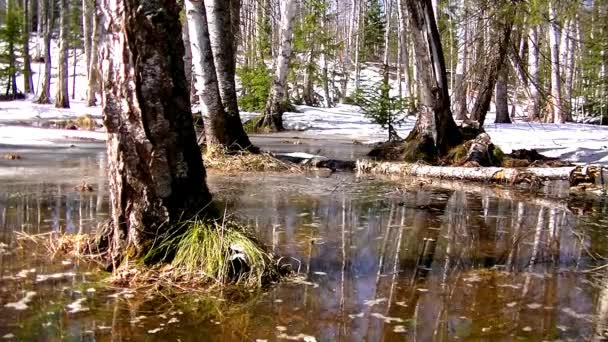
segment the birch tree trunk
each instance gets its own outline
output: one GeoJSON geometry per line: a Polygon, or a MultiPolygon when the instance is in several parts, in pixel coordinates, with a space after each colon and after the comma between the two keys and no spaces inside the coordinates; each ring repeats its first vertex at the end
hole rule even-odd
{"type": "Polygon", "coordinates": [[[341,84],[340,101],[342,104],[347,96],[350,73],[352,66],[352,57],[353,39],[353,35],[355,31],[355,25],[357,21],[357,17],[358,13],[357,10],[359,1],[355,0],[351,0],[351,6],[349,14],[349,19],[347,37],[347,43],[345,53],[345,61],[343,67],[343,78],[341,84]]]}
{"type": "Polygon", "coordinates": [[[466,15],[465,0],[457,0],[456,8],[458,21],[457,28],[457,42],[458,46],[457,53],[457,63],[455,73],[455,88],[453,91],[453,102],[452,109],[457,120],[465,120],[467,117],[467,83],[465,77],[465,73],[467,69],[468,47],[469,43],[468,38],[467,20],[469,20],[466,15]]]}
{"type": "MultiPolygon", "coordinates": [[[[384,71],[387,76],[389,72],[390,43],[391,24],[392,6],[392,0],[386,0],[385,3],[385,19],[386,25],[384,35],[384,44],[383,65],[384,71]]],[[[385,76],[385,84],[388,84],[388,80],[385,76]]]]}
{"type": "Polygon", "coordinates": [[[452,117],[444,57],[440,37],[435,20],[431,0],[406,0],[416,57],[416,66],[421,97],[418,110],[418,117],[414,128],[406,140],[415,147],[403,158],[407,160],[419,160],[421,154],[426,155],[425,159],[433,160],[438,156],[445,155],[451,147],[458,145],[462,142],[462,136],[452,117]]]}
{"type": "MultiPolygon", "coordinates": [[[[407,13],[404,2],[403,0],[398,0],[397,5],[398,10],[399,32],[399,52],[400,60],[398,63],[399,70],[403,69],[403,92],[399,94],[406,99],[411,100],[413,96],[411,86],[409,50],[409,44],[407,32],[407,13]]],[[[401,78],[398,83],[401,85],[401,78]]]]}
{"type": "Polygon", "coordinates": [[[508,76],[509,72],[508,65],[505,60],[499,72],[498,78],[496,84],[495,94],[496,114],[495,123],[511,123],[509,112],[508,101],[508,76]]]}
{"type": "Polygon", "coordinates": [[[37,103],[42,104],[51,104],[50,92],[51,70],[51,33],[54,21],[54,8],[52,0],[41,0],[42,8],[41,12],[43,20],[43,25],[42,25],[44,32],[43,34],[44,38],[44,59],[45,65],[43,83],[37,103]]]}
{"type": "Polygon", "coordinates": [[[33,5],[36,0],[23,0],[24,20],[23,45],[23,57],[24,63],[23,67],[24,85],[24,92],[27,94],[34,94],[34,86],[32,76],[31,61],[30,48],[29,43],[31,30],[32,26],[32,22],[30,14],[32,13],[33,5]]]}
{"type": "Polygon", "coordinates": [[[565,81],[564,88],[564,119],[567,121],[572,121],[572,101],[573,93],[574,67],[575,46],[573,36],[574,36],[573,31],[574,24],[573,20],[569,20],[565,27],[563,34],[564,41],[563,66],[564,66],[563,71],[565,81]]]}
{"type": "Polygon", "coordinates": [[[226,114],[221,99],[211,44],[209,35],[206,11],[204,4],[197,0],[186,0],[185,4],[192,54],[194,79],[195,85],[200,101],[200,105],[204,124],[206,141],[207,145],[212,145],[229,146],[230,144],[226,131],[226,114]]]}
{"type": "Polygon", "coordinates": [[[87,77],[92,76],[89,74],[90,70],[92,51],[92,47],[94,36],[93,30],[95,30],[94,26],[95,7],[95,0],[82,0],[82,17],[83,33],[85,60],[85,64],[87,71],[87,77]]]}
{"type": "Polygon", "coordinates": [[[195,136],[182,59],[184,51],[179,20],[179,8],[173,0],[106,0],[104,4],[104,14],[108,24],[103,57],[103,78],[104,82],[103,115],[108,134],[107,146],[111,215],[111,224],[98,241],[99,247],[108,252],[108,268],[119,266],[125,258],[139,259],[146,254],[156,238],[168,234],[172,234],[178,227],[177,223],[198,215],[203,216],[211,210],[207,207],[212,199],[205,182],[205,171],[195,136]]]}
{"type": "Polygon", "coordinates": [[[101,86],[99,60],[100,46],[102,37],[103,25],[103,16],[101,10],[101,0],[93,0],[92,6],[93,26],[91,41],[90,61],[88,74],[87,97],[87,106],[95,106],[97,102],[96,94],[100,92],[101,86]]]}
{"type": "Polygon", "coordinates": [[[236,69],[236,47],[235,43],[238,32],[238,25],[235,26],[231,17],[231,12],[238,12],[235,8],[234,10],[229,6],[236,4],[235,0],[228,1],[224,0],[207,0],[205,5],[206,9],[211,50],[216,71],[221,103],[223,107],[226,116],[224,120],[225,124],[224,134],[226,139],[225,146],[234,149],[254,149],[243,127],[240,116],[237,100],[235,77],[236,69]]]}
{"type": "Polygon", "coordinates": [[[57,89],[55,99],[55,107],[60,108],[69,108],[68,79],[69,66],[68,63],[69,35],[69,0],[60,0],[60,7],[61,11],[60,22],[60,46],[58,60],[58,72],[57,89]]]}
{"type": "Polygon", "coordinates": [[[478,94],[471,112],[471,119],[479,122],[481,128],[484,123],[486,115],[489,109],[499,72],[504,62],[510,41],[513,25],[516,15],[516,10],[509,2],[502,2],[501,5],[512,7],[505,9],[499,9],[501,13],[495,13],[494,16],[488,44],[484,50],[484,54],[487,60],[485,66],[482,70],[482,78],[479,87],[478,94]]]}
{"type": "Polygon", "coordinates": [[[280,37],[280,43],[278,53],[275,60],[275,67],[274,78],[263,118],[258,123],[258,127],[267,127],[275,131],[280,131],[284,130],[282,117],[285,110],[287,99],[286,93],[289,62],[292,50],[293,30],[293,25],[295,16],[296,0],[281,0],[280,4],[281,10],[280,37]]]}
{"type": "Polygon", "coordinates": [[[560,32],[559,24],[557,21],[557,15],[554,2],[550,0],[549,5],[549,18],[550,22],[549,31],[550,40],[551,62],[551,95],[549,101],[553,115],[552,121],[555,123],[564,123],[565,119],[563,113],[561,90],[560,56],[559,52],[560,32]]]}
{"type": "Polygon", "coordinates": [[[187,19],[182,19],[182,39],[184,44],[185,52],[183,57],[186,80],[189,91],[191,95],[191,101],[193,102],[197,100],[195,95],[195,88],[192,81],[193,76],[192,73],[193,66],[192,59],[192,55],[191,44],[189,34],[189,28],[187,19]]]}
{"type": "Polygon", "coordinates": [[[540,97],[539,86],[540,88],[539,79],[539,65],[540,49],[538,37],[538,27],[534,26],[530,28],[528,36],[528,62],[529,92],[528,107],[527,112],[529,121],[538,121],[540,118],[540,97]]]}

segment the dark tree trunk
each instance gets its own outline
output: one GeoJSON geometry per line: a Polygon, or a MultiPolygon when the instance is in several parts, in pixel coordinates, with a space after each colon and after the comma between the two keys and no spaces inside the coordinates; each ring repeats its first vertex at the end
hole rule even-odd
{"type": "Polygon", "coordinates": [[[505,59],[502,67],[501,67],[496,85],[495,94],[496,114],[495,123],[511,123],[509,112],[508,101],[508,65],[505,59]]]}
{"type": "Polygon", "coordinates": [[[103,115],[108,134],[107,148],[112,215],[112,220],[107,241],[113,267],[118,265],[124,257],[139,258],[147,252],[155,238],[176,229],[176,223],[209,212],[208,205],[212,199],[205,182],[205,172],[200,151],[197,146],[183,61],[184,50],[179,19],[179,8],[174,0],[110,0],[103,2],[108,25],[103,56],[103,115]]]}
{"type": "Polygon", "coordinates": [[[458,145],[462,142],[462,136],[452,117],[444,57],[440,37],[434,17],[432,5],[430,0],[406,0],[416,56],[416,65],[421,98],[420,99],[418,117],[414,128],[407,139],[407,144],[414,144],[413,154],[405,156],[405,160],[419,159],[420,153],[425,154],[427,159],[433,159],[438,156],[444,156],[451,147],[458,145]]]}
{"type": "Polygon", "coordinates": [[[236,42],[238,31],[238,24],[235,28],[231,17],[233,12],[237,12],[236,9],[231,8],[232,5],[238,6],[238,2],[233,0],[229,1],[225,0],[208,0],[206,4],[210,38],[212,52],[217,74],[217,77],[221,99],[226,117],[225,122],[225,132],[227,140],[227,147],[233,149],[251,149],[256,150],[252,145],[243,127],[239,111],[237,100],[235,77],[236,67],[236,42]]]}
{"type": "Polygon", "coordinates": [[[34,0],[24,0],[24,22],[23,45],[23,54],[24,64],[23,68],[24,82],[24,92],[28,94],[34,94],[34,88],[32,76],[31,63],[31,59],[29,43],[30,36],[32,24],[31,16],[31,12],[34,8],[33,4],[37,1],[34,0]]]}
{"type": "MultiPolygon", "coordinates": [[[[492,29],[493,33],[486,50],[489,55],[487,59],[487,63],[483,70],[481,83],[479,89],[471,114],[471,119],[479,122],[479,127],[483,126],[487,112],[488,112],[500,69],[504,62],[509,46],[512,29],[516,14],[514,10],[502,10],[501,15],[495,14],[496,19],[492,29]]],[[[513,5],[503,3],[503,6],[511,6],[513,5]]]]}

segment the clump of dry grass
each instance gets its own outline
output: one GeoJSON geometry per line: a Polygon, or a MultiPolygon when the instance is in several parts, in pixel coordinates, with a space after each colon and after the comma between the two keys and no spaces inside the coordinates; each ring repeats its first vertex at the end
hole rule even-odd
{"type": "Polygon", "coordinates": [[[296,173],[303,172],[303,167],[295,164],[277,159],[272,154],[264,152],[256,154],[245,151],[231,152],[218,147],[208,147],[203,155],[204,162],[206,168],[228,172],[291,172],[296,173]]]}

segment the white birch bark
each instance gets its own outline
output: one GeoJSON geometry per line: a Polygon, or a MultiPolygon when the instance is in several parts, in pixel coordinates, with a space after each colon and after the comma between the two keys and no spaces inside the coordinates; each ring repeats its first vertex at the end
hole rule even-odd
{"type": "Polygon", "coordinates": [[[103,19],[104,17],[101,12],[101,0],[93,0],[93,28],[91,40],[91,59],[89,64],[88,73],[87,105],[92,106],[96,106],[96,94],[100,92],[100,80],[99,53],[103,28],[103,19]]]}
{"type": "Polygon", "coordinates": [[[461,120],[466,119],[467,109],[467,84],[465,78],[465,72],[467,68],[468,48],[467,21],[465,7],[465,0],[457,0],[456,5],[456,14],[458,19],[457,30],[457,63],[455,73],[455,89],[453,89],[453,113],[456,119],[461,120]]]}
{"type": "Polygon", "coordinates": [[[200,106],[205,128],[206,140],[208,144],[217,145],[225,144],[225,115],[220,95],[217,79],[216,71],[212,53],[205,8],[202,2],[194,0],[186,0],[185,4],[191,47],[193,66],[194,82],[200,101],[200,106]]]}
{"type": "Polygon", "coordinates": [[[94,13],[93,2],[96,0],[82,0],[82,16],[83,34],[85,58],[85,64],[87,72],[87,77],[90,77],[89,73],[91,60],[91,53],[94,25],[94,13]]]}
{"type": "Polygon", "coordinates": [[[550,49],[551,53],[551,97],[549,101],[551,105],[553,113],[552,121],[555,123],[564,123],[565,121],[562,111],[561,80],[559,51],[560,35],[560,29],[559,24],[557,21],[557,13],[553,1],[549,3],[549,18],[550,22],[549,27],[550,49]]]}
{"type": "Polygon", "coordinates": [[[389,64],[390,50],[390,36],[391,30],[392,4],[392,0],[385,0],[385,20],[386,24],[384,36],[384,46],[383,63],[385,68],[388,68],[389,64]]]}
{"type": "Polygon", "coordinates": [[[55,100],[55,107],[60,108],[69,108],[68,81],[68,58],[69,36],[69,0],[60,0],[60,45],[58,61],[58,83],[55,100]]]}
{"type": "Polygon", "coordinates": [[[281,18],[280,25],[280,42],[278,52],[275,60],[273,84],[271,90],[265,112],[265,118],[261,124],[271,126],[275,130],[283,130],[282,117],[284,110],[284,104],[286,100],[286,96],[287,78],[289,66],[289,62],[292,50],[293,31],[293,27],[296,10],[296,0],[281,0],[280,5],[281,18]]]}

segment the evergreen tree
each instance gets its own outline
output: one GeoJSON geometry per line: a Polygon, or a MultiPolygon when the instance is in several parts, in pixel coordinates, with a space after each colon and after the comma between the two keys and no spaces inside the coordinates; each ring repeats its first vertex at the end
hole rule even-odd
{"type": "Polygon", "coordinates": [[[367,5],[367,11],[363,21],[364,31],[363,43],[360,51],[362,60],[374,60],[378,59],[383,48],[384,42],[385,27],[386,23],[382,8],[380,4],[380,0],[368,0],[367,5]]]}
{"type": "Polygon", "coordinates": [[[6,90],[5,94],[6,98],[14,99],[18,94],[16,79],[18,67],[17,65],[16,52],[23,42],[23,17],[21,9],[18,6],[16,0],[8,0],[4,17],[5,23],[0,29],[0,40],[3,44],[0,45],[0,62],[2,66],[0,72],[2,79],[6,81],[6,90]]]}

